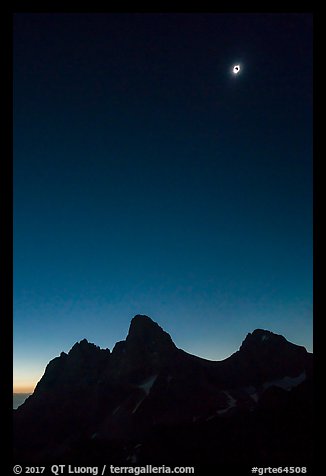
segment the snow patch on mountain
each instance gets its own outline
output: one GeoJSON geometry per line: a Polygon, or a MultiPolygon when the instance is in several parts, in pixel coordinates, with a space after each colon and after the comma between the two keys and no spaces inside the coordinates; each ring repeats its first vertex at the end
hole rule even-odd
{"type": "Polygon", "coordinates": [[[145,400],[146,396],[146,395],[140,399],[136,404],[134,408],[131,413],[134,414],[138,409],[144,400],[145,400]]]}
{"type": "Polygon", "coordinates": [[[236,399],[233,398],[228,391],[224,391],[223,393],[227,396],[227,407],[226,407],[223,409],[217,411],[217,414],[222,415],[220,414],[224,414],[230,410],[231,408],[236,407],[236,403],[237,403],[236,399]]]}
{"type": "Polygon", "coordinates": [[[156,380],[158,376],[157,374],[152,376],[149,379],[142,384],[140,385],[137,386],[146,393],[146,396],[148,396],[152,387],[156,380]]]}
{"type": "Polygon", "coordinates": [[[252,386],[247,386],[249,387],[244,387],[243,390],[244,391],[249,395],[249,397],[253,399],[255,403],[257,403],[259,398],[259,396],[256,387],[252,386]]]}
{"type": "Polygon", "coordinates": [[[289,391],[300,384],[305,381],[306,377],[306,375],[305,371],[301,373],[296,377],[290,377],[286,376],[281,379],[274,380],[269,382],[267,382],[263,385],[263,389],[265,390],[270,387],[273,386],[279,387],[287,391],[289,391]]]}

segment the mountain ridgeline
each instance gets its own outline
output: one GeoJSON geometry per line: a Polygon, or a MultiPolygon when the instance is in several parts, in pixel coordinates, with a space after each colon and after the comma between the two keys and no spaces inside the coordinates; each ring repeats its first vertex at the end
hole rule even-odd
{"type": "Polygon", "coordinates": [[[247,335],[239,350],[223,361],[211,361],[194,356],[176,347],[169,334],[149,317],[138,315],[132,319],[126,340],[117,343],[112,350],[104,350],[85,340],[75,344],[67,355],[63,352],[49,363],[33,394],[14,413],[14,453],[16,461],[31,463],[101,463],[127,465],[161,464],[168,465],[213,465],[217,468],[233,462],[260,465],[307,465],[312,460],[312,355],[304,348],[289,342],[282,336],[266,330],[257,329],[247,335]]]}

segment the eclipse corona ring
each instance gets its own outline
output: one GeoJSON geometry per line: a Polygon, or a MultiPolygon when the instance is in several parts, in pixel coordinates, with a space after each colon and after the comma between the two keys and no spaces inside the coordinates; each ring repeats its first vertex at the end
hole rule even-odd
{"type": "Polygon", "coordinates": [[[233,74],[237,75],[240,71],[240,65],[238,64],[236,65],[234,65],[232,70],[233,74]]]}

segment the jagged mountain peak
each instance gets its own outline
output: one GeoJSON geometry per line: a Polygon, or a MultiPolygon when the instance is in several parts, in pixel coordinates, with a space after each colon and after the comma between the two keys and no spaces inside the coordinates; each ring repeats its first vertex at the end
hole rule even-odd
{"type": "Polygon", "coordinates": [[[39,392],[51,390],[54,394],[56,390],[61,391],[64,386],[68,386],[79,385],[83,386],[85,382],[92,381],[102,370],[107,363],[111,353],[109,349],[102,349],[94,344],[87,341],[87,338],[75,343],[68,353],[62,352],[59,357],[56,357],[50,361],[45,370],[44,374],[36,386],[36,390],[39,392]]]}
{"type": "Polygon", "coordinates": [[[127,338],[126,339],[126,344],[130,346],[137,345],[144,346],[152,348],[158,346],[158,350],[164,345],[171,346],[175,347],[170,335],[166,332],[154,321],[149,317],[145,315],[136,315],[131,321],[127,338]]]}
{"type": "MultiPolygon", "coordinates": [[[[72,355],[77,353],[81,354],[85,354],[104,351],[102,350],[104,349],[100,349],[100,347],[94,344],[89,342],[85,337],[84,339],[78,342],[76,342],[70,350],[68,354],[68,355],[72,355]]],[[[104,350],[108,351],[108,348],[104,350]]]]}
{"type": "Polygon", "coordinates": [[[233,357],[238,364],[247,369],[245,373],[253,381],[262,383],[266,381],[280,378],[284,376],[293,378],[305,371],[308,375],[311,371],[311,360],[306,349],[289,341],[283,336],[264,329],[255,329],[252,333],[248,333],[239,350],[233,357]]]}
{"type": "Polygon", "coordinates": [[[248,333],[244,341],[243,342],[241,347],[244,348],[250,346],[254,344],[265,344],[269,343],[269,344],[282,341],[284,344],[287,340],[281,335],[276,334],[268,330],[257,328],[259,329],[255,329],[252,333],[248,333]]]}
{"type": "Polygon", "coordinates": [[[170,335],[166,332],[154,321],[149,317],[145,315],[136,315],[131,321],[128,334],[124,341],[117,342],[113,349],[110,364],[108,371],[112,377],[128,379],[133,381],[142,378],[144,378],[164,367],[173,360],[175,353],[179,351],[172,340],[170,335]]]}
{"type": "MultiPolygon", "coordinates": [[[[147,315],[136,315],[131,321],[126,340],[117,343],[112,352],[102,349],[84,339],[76,343],[67,354],[63,352],[49,363],[43,376],[32,395],[15,412],[15,451],[20,458],[30,453],[37,460],[57,457],[71,459],[71,448],[78,457],[93,453],[94,458],[102,457],[106,459],[112,448],[118,448],[117,461],[125,464],[133,454],[130,449],[152,454],[152,442],[162,429],[163,441],[159,435],[158,448],[164,447],[167,441],[164,431],[171,427],[167,440],[174,437],[176,431],[186,431],[172,441],[176,455],[185,450],[184,456],[193,453],[181,445],[191,430],[202,446],[203,455],[207,455],[207,446],[214,440],[216,432],[220,432],[219,445],[226,443],[221,454],[231,447],[234,459],[234,435],[239,434],[238,423],[242,421],[243,416],[254,425],[261,421],[261,412],[265,412],[264,426],[272,408],[274,412],[272,420],[274,426],[275,415],[283,429],[284,407],[296,405],[295,421],[309,409],[312,357],[305,349],[289,342],[282,336],[263,329],[256,329],[246,336],[239,351],[223,361],[208,361],[184,352],[176,347],[169,334],[147,315]],[[206,440],[202,431],[196,433],[197,423],[208,432],[206,440]],[[85,452],[85,448],[89,448],[91,453],[85,452]],[[268,392],[265,403],[264,393],[268,392]],[[230,437],[225,438],[225,430],[230,437]]],[[[284,441],[292,441],[295,429],[284,441]]],[[[242,453],[241,440],[237,449],[242,453]]],[[[253,436],[249,431],[248,440],[253,436]]],[[[287,427],[292,428],[292,420],[287,427]]]]}
{"type": "Polygon", "coordinates": [[[261,329],[257,328],[252,333],[248,333],[240,348],[240,351],[244,351],[249,350],[253,352],[263,349],[265,350],[268,349],[281,350],[288,349],[306,352],[305,348],[292,343],[287,340],[284,336],[277,334],[265,329],[261,329]]]}

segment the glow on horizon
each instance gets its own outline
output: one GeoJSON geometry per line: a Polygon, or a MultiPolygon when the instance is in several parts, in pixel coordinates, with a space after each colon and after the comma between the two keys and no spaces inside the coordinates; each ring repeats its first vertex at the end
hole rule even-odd
{"type": "MultiPolygon", "coordinates": [[[[35,376],[35,371],[34,374],[33,379],[29,379],[27,375],[25,379],[21,378],[17,379],[14,378],[13,383],[13,393],[33,393],[37,384],[43,376],[44,370],[39,376],[35,376]]],[[[222,356],[219,358],[213,357],[214,353],[212,349],[212,353],[205,351],[196,354],[188,345],[186,349],[181,349],[186,352],[194,355],[198,355],[198,357],[208,360],[218,361],[223,360],[231,355],[232,351],[229,355],[222,356]]],[[[57,357],[56,354],[53,358],[57,357]]],[[[49,362],[45,362],[45,365],[49,362]]],[[[100,347],[103,348],[105,347],[100,347]]]]}
{"type": "Polygon", "coordinates": [[[19,13],[14,16],[13,73],[14,77],[13,166],[14,207],[13,276],[14,340],[13,344],[14,392],[32,390],[42,377],[48,363],[82,339],[111,350],[117,341],[125,339],[131,318],[138,313],[148,315],[168,333],[177,347],[204,359],[221,360],[236,352],[247,333],[259,327],[280,334],[295,344],[312,349],[313,289],[313,163],[312,79],[313,41],[311,15],[206,15],[202,16],[148,15],[58,15],[19,13]],[[256,42],[264,30],[267,42],[256,42]],[[238,75],[231,71],[238,64],[238,75]]]}
{"type": "Polygon", "coordinates": [[[37,382],[35,381],[29,382],[31,381],[27,381],[23,382],[14,382],[13,385],[13,393],[33,393],[37,384],[37,382]]]}
{"type": "MultiPolygon", "coordinates": [[[[45,368],[49,361],[39,364],[35,365],[35,361],[30,362],[26,361],[23,365],[20,362],[14,363],[13,380],[13,393],[33,393],[37,384],[40,380],[44,374],[45,368]]],[[[52,356],[56,358],[56,355],[52,356]]]]}
{"type": "MultiPolygon", "coordinates": [[[[224,345],[222,349],[219,343],[218,356],[215,341],[206,342],[206,346],[200,339],[196,344],[185,341],[177,343],[174,341],[178,348],[179,348],[190,354],[195,355],[203,359],[213,361],[221,361],[226,359],[239,350],[242,340],[238,342],[233,341],[229,349],[224,345]]],[[[24,369],[24,377],[20,371],[20,375],[15,378],[14,376],[13,387],[13,393],[33,393],[37,384],[44,374],[44,370],[48,362],[44,362],[44,369],[37,375],[34,368],[29,370],[26,366],[24,369]]],[[[288,341],[305,347],[308,352],[313,352],[312,346],[306,346],[301,341],[297,342],[289,336],[285,335],[288,341]]],[[[53,355],[52,358],[58,357],[60,351],[57,355],[53,355]]],[[[100,348],[106,348],[106,347],[100,345],[100,348]]],[[[89,340],[90,343],[98,344],[89,340]]],[[[113,346],[109,349],[112,350],[113,346]]]]}
{"type": "MultiPolygon", "coordinates": [[[[61,350],[60,350],[49,358],[49,360],[38,364],[39,374],[35,368],[35,362],[30,364],[30,369],[26,362],[23,369],[18,366],[19,370],[14,371],[13,386],[13,393],[33,393],[37,384],[44,374],[45,369],[49,361],[59,356],[61,350]]],[[[209,345],[199,342],[195,345],[185,341],[177,343],[174,341],[177,347],[190,354],[195,355],[206,360],[219,361],[226,359],[239,349],[231,347],[230,350],[224,347],[222,351],[220,350],[219,355],[217,355],[215,346],[210,341],[209,345]]],[[[103,349],[107,347],[105,345],[101,345],[92,339],[88,339],[89,343],[93,343],[103,349]]],[[[112,350],[114,346],[114,342],[109,349],[112,350]]],[[[71,343],[72,348],[75,342],[71,343]]]]}

